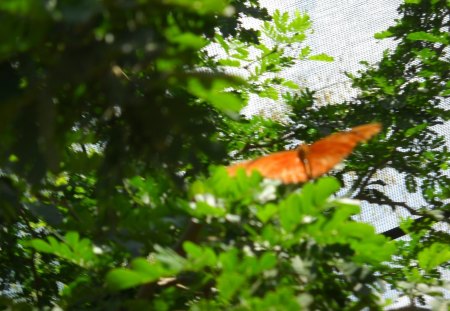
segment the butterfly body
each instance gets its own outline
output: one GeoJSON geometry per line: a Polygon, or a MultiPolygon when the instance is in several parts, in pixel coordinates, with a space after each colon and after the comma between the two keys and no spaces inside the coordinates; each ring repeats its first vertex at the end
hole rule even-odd
{"type": "Polygon", "coordinates": [[[354,127],[350,131],[335,133],[319,140],[310,145],[305,144],[299,145],[295,150],[282,151],[274,153],[252,160],[246,161],[232,165],[227,168],[229,174],[233,176],[239,168],[243,168],[248,175],[254,170],[260,171],[261,175],[267,178],[280,180],[284,183],[301,183],[319,177],[327,172],[349,155],[358,143],[365,141],[369,139],[381,130],[381,125],[377,123],[373,123],[354,127]]]}

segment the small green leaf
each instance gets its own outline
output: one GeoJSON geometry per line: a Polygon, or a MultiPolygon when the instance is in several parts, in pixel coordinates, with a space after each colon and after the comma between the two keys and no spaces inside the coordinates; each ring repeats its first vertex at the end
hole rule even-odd
{"type": "Polygon", "coordinates": [[[260,207],[258,207],[258,209],[256,213],[256,215],[261,222],[266,223],[270,218],[271,220],[272,216],[276,214],[278,210],[278,206],[274,204],[270,203],[260,207]]]}
{"type": "Polygon", "coordinates": [[[334,61],[334,59],[333,57],[323,53],[314,55],[308,57],[309,60],[320,61],[330,62],[334,61]]]}
{"type": "Polygon", "coordinates": [[[243,102],[236,96],[224,90],[232,86],[232,84],[224,80],[219,80],[217,79],[213,80],[213,84],[210,88],[206,88],[198,79],[193,78],[188,81],[188,88],[189,92],[206,101],[210,103],[217,108],[222,111],[226,113],[238,113],[243,106],[243,102]]]}
{"type": "Polygon", "coordinates": [[[271,87],[266,87],[264,90],[259,93],[259,96],[274,99],[272,100],[277,100],[279,95],[278,91],[275,88],[271,87]]]}
{"type": "Polygon", "coordinates": [[[376,39],[383,39],[391,37],[393,34],[393,33],[387,30],[380,32],[375,34],[374,37],[376,39]]]}
{"type": "Polygon", "coordinates": [[[436,242],[438,243],[433,243],[430,247],[423,249],[418,255],[418,262],[420,267],[425,270],[429,271],[444,263],[450,261],[450,246],[447,244],[440,243],[436,242]]]}
{"type": "Polygon", "coordinates": [[[225,40],[220,34],[216,33],[215,36],[215,38],[217,41],[225,51],[228,55],[230,48],[228,42],[226,41],[225,40]]]}
{"type": "Polygon", "coordinates": [[[299,89],[299,88],[298,84],[294,82],[289,80],[284,80],[286,81],[283,81],[281,85],[288,87],[292,89],[297,89],[295,90],[299,89]]]}
{"type": "Polygon", "coordinates": [[[312,50],[311,47],[307,46],[303,48],[300,51],[298,58],[301,60],[303,60],[307,58],[310,54],[312,50]]]}
{"type": "Polygon", "coordinates": [[[8,159],[10,162],[15,163],[19,161],[19,159],[16,155],[12,154],[11,154],[8,159]]]}
{"type": "Polygon", "coordinates": [[[182,48],[191,48],[197,50],[198,50],[206,46],[207,42],[205,39],[200,36],[196,35],[192,33],[187,32],[185,33],[180,33],[175,35],[169,34],[167,36],[170,41],[174,43],[178,43],[182,48]]]}
{"type": "Polygon", "coordinates": [[[224,66],[236,67],[240,67],[241,66],[241,62],[237,60],[229,59],[221,59],[217,62],[221,65],[224,66]]]}
{"type": "Polygon", "coordinates": [[[405,133],[405,137],[409,137],[413,136],[418,133],[419,133],[424,130],[424,129],[428,127],[428,124],[426,123],[424,123],[419,125],[408,129],[405,133]]]}

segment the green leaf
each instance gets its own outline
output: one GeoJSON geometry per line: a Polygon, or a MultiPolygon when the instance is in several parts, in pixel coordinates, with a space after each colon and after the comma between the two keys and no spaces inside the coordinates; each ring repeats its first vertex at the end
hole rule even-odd
{"type": "Polygon", "coordinates": [[[272,269],[275,267],[278,261],[277,262],[277,257],[274,253],[270,252],[265,252],[259,260],[259,267],[260,271],[264,271],[272,269]]]}
{"type": "Polygon", "coordinates": [[[434,35],[426,32],[420,31],[418,32],[409,33],[407,36],[408,39],[414,41],[423,41],[440,43],[447,44],[449,43],[448,34],[446,34],[434,35]]]}
{"type": "Polygon", "coordinates": [[[257,209],[256,215],[261,222],[265,223],[271,219],[278,211],[278,206],[275,204],[270,203],[258,208],[257,209]]]}
{"type": "Polygon", "coordinates": [[[197,50],[198,50],[202,48],[207,45],[207,41],[203,38],[192,33],[186,32],[187,33],[182,33],[174,35],[169,33],[167,36],[170,40],[170,41],[174,43],[178,43],[182,48],[191,48],[197,50]]]}
{"type": "Polygon", "coordinates": [[[429,271],[437,267],[442,264],[450,261],[450,245],[437,242],[431,245],[430,247],[426,248],[420,252],[419,251],[418,258],[419,265],[423,270],[429,271]]]}
{"type": "Polygon", "coordinates": [[[76,248],[78,244],[79,240],[79,236],[78,232],[75,232],[71,231],[73,232],[68,232],[65,236],[65,242],[73,248],[76,248]]]}
{"type": "Polygon", "coordinates": [[[238,264],[238,250],[234,248],[220,254],[219,257],[219,261],[223,271],[226,272],[230,272],[236,270],[236,268],[238,264]]]}
{"type": "Polygon", "coordinates": [[[305,59],[310,55],[312,50],[311,47],[307,46],[301,49],[298,57],[300,60],[304,60],[305,59]]]}
{"type": "Polygon", "coordinates": [[[193,94],[201,98],[210,103],[218,109],[228,114],[232,113],[236,114],[242,109],[243,105],[242,101],[238,97],[227,92],[226,89],[232,87],[232,84],[224,80],[214,79],[211,88],[206,88],[197,78],[193,78],[188,81],[188,90],[193,94]]]}
{"type": "Polygon", "coordinates": [[[405,133],[405,137],[411,137],[419,133],[428,127],[428,124],[426,123],[424,123],[419,125],[408,129],[405,133]]]}
{"type": "Polygon", "coordinates": [[[122,268],[118,268],[120,269],[115,269],[109,272],[106,277],[106,282],[109,287],[114,290],[121,290],[133,287],[147,283],[156,280],[146,275],[130,270],[122,268]]]}
{"type": "Polygon", "coordinates": [[[393,34],[393,33],[387,30],[380,32],[375,34],[374,37],[376,39],[383,39],[391,37],[393,34]]]}
{"type": "Polygon", "coordinates": [[[263,91],[259,92],[259,96],[274,99],[272,100],[277,100],[279,96],[279,94],[277,90],[275,88],[271,87],[266,87],[263,91]]]}
{"type": "Polygon", "coordinates": [[[109,272],[106,277],[107,286],[115,290],[120,290],[141,285],[147,283],[155,281],[161,278],[174,275],[178,270],[175,273],[171,267],[164,267],[160,261],[150,262],[144,258],[136,258],[131,263],[131,269],[119,268],[114,269],[109,272]]]}
{"type": "Polygon", "coordinates": [[[287,231],[290,232],[294,230],[302,221],[302,215],[300,207],[303,202],[298,194],[291,194],[286,200],[282,201],[279,205],[279,214],[281,226],[287,231]]]}
{"type": "Polygon", "coordinates": [[[191,242],[187,241],[187,242],[183,243],[183,248],[188,256],[189,261],[193,266],[190,268],[197,269],[202,269],[206,266],[212,266],[216,265],[217,260],[217,256],[211,248],[206,247],[204,248],[195,244],[191,242]]]}
{"type": "Polygon", "coordinates": [[[229,59],[221,59],[217,62],[221,65],[224,66],[236,67],[240,67],[241,66],[241,62],[237,60],[229,59]]]}
{"type": "Polygon", "coordinates": [[[184,269],[187,263],[186,259],[177,254],[173,249],[156,245],[155,247],[156,253],[152,254],[159,263],[164,264],[164,268],[166,269],[168,273],[172,274],[176,274],[184,269]]]}
{"type": "Polygon", "coordinates": [[[230,50],[230,48],[229,44],[223,37],[223,36],[217,33],[216,33],[214,37],[216,40],[221,46],[225,51],[228,54],[230,50]]]}
{"type": "Polygon", "coordinates": [[[27,12],[33,7],[32,2],[33,1],[21,0],[4,0],[0,2],[0,10],[1,10],[13,13],[22,13],[22,14],[27,12]]]}
{"type": "Polygon", "coordinates": [[[286,81],[283,81],[281,85],[288,87],[292,89],[298,90],[299,88],[298,84],[294,82],[289,80],[284,80],[286,81]]]}
{"type": "Polygon", "coordinates": [[[315,55],[313,55],[308,57],[309,60],[320,61],[330,62],[334,61],[334,59],[333,57],[323,53],[315,55]]]}
{"type": "Polygon", "coordinates": [[[29,240],[29,244],[35,249],[40,252],[51,253],[54,251],[53,247],[51,246],[46,242],[40,239],[34,239],[30,241],[29,240]]]}
{"type": "Polygon", "coordinates": [[[217,279],[217,288],[219,292],[220,297],[226,301],[229,301],[235,294],[238,290],[242,288],[246,281],[245,277],[241,274],[237,272],[228,271],[221,274],[217,279]]]}
{"type": "Polygon", "coordinates": [[[180,6],[190,10],[196,13],[204,15],[209,14],[226,14],[226,9],[228,6],[228,1],[222,0],[165,0],[164,2],[168,4],[180,6]]]}
{"type": "Polygon", "coordinates": [[[314,201],[315,205],[319,207],[323,206],[329,197],[334,193],[340,189],[340,185],[336,178],[330,177],[323,177],[318,179],[315,185],[314,197],[314,201]]]}

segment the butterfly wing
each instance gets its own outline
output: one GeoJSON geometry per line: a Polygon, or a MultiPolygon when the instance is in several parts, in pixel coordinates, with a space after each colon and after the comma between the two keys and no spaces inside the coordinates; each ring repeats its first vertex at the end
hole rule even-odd
{"type": "Polygon", "coordinates": [[[336,133],[321,139],[311,145],[300,145],[296,150],[284,151],[275,153],[252,160],[239,163],[227,167],[228,173],[233,177],[239,168],[243,168],[247,174],[251,174],[253,170],[259,171],[261,175],[267,178],[280,180],[284,183],[298,183],[305,182],[312,178],[316,178],[326,173],[351,153],[355,146],[359,143],[369,139],[381,130],[381,125],[377,123],[358,126],[347,132],[342,132],[336,133]]]}
{"type": "Polygon", "coordinates": [[[373,123],[355,127],[347,132],[338,132],[321,139],[311,145],[304,159],[305,165],[308,165],[310,178],[315,178],[321,176],[327,172],[349,155],[358,143],[366,141],[376,134],[381,130],[381,125],[377,123],[373,123]]]}
{"type": "Polygon", "coordinates": [[[278,152],[249,161],[238,163],[227,168],[229,174],[233,176],[239,168],[244,168],[247,174],[250,174],[254,170],[258,171],[263,176],[267,178],[280,180],[284,183],[297,183],[304,182],[308,180],[304,164],[301,160],[296,150],[292,150],[288,151],[284,151],[278,152]]]}

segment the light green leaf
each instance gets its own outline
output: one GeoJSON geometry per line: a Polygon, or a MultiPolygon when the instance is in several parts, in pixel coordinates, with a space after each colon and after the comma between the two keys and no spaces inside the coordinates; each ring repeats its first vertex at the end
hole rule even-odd
{"type": "Polygon", "coordinates": [[[321,177],[323,178],[318,179],[315,185],[314,198],[314,202],[316,206],[320,207],[324,205],[328,198],[330,196],[341,188],[339,183],[335,178],[331,177],[321,177]]]}
{"type": "Polygon", "coordinates": [[[65,236],[65,240],[67,244],[71,246],[72,248],[76,248],[76,247],[78,244],[79,240],[79,236],[78,232],[75,232],[71,231],[73,232],[68,232],[65,236]]]}
{"type": "Polygon", "coordinates": [[[121,290],[133,287],[150,282],[156,280],[146,275],[130,270],[122,268],[118,268],[120,269],[115,269],[109,272],[106,277],[106,282],[109,287],[114,290],[121,290]]]}
{"type": "Polygon", "coordinates": [[[302,220],[302,214],[300,208],[302,201],[298,194],[291,194],[286,200],[282,201],[279,205],[279,214],[281,226],[287,231],[289,232],[293,231],[302,220]]]}
{"type": "Polygon", "coordinates": [[[274,253],[268,252],[266,253],[264,253],[262,257],[259,260],[259,268],[262,272],[263,271],[269,270],[275,267],[277,263],[277,257],[274,253]]]}
{"type": "Polygon", "coordinates": [[[260,207],[258,207],[258,209],[256,213],[256,215],[261,222],[265,223],[272,218],[272,216],[276,214],[278,210],[278,206],[274,204],[270,203],[260,207]]]}
{"type": "Polygon", "coordinates": [[[259,96],[274,99],[272,100],[277,100],[278,98],[278,92],[275,88],[271,87],[266,87],[264,90],[259,93],[259,96]]]}
{"type": "Polygon", "coordinates": [[[435,42],[439,43],[448,44],[449,43],[448,34],[445,34],[435,35],[421,31],[419,32],[414,32],[407,35],[407,39],[414,41],[420,41],[435,42]]]}
{"type": "Polygon", "coordinates": [[[29,243],[33,248],[40,252],[51,253],[54,251],[53,247],[51,246],[46,242],[40,239],[34,239],[29,242],[29,243]]]}
{"type": "Polygon", "coordinates": [[[174,43],[178,43],[182,48],[190,48],[194,49],[199,50],[205,46],[207,45],[207,41],[203,38],[199,36],[192,33],[186,32],[184,33],[175,33],[177,34],[168,33],[167,37],[170,41],[174,43]]]}
{"type": "Polygon", "coordinates": [[[288,87],[292,89],[294,89],[298,90],[299,88],[298,84],[294,82],[289,80],[284,80],[286,81],[283,81],[281,85],[288,87]]]}
{"type": "Polygon", "coordinates": [[[323,53],[314,55],[308,57],[309,60],[320,61],[330,62],[334,61],[334,59],[333,57],[323,53]]]}
{"type": "Polygon", "coordinates": [[[192,269],[202,269],[206,266],[214,266],[217,261],[216,255],[213,250],[207,247],[204,248],[193,243],[188,241],[188,242],[183,243],[183,247],[187,254],[189,262],[193,265],[192,269]]]}
{"type": "Polygon", "coordinates": [[[230,272],[236,270],[238,263],[238,250],[234,248],[220,254],[219,257],[219,262],[221,267],[223,271],[227,272],[228,271],[230,272]]]}
{"type": "Polygon", "coordinates": [[[376,39],[383,39],[391,37],[393,34],[393,33],[387,30],[380,32],[375,34],[374,37],[376,39]]]}
{"type": "Polygon", "coordinates": [[[243,102],[236,96],[232,94],[227,92],[226,89],[232,86],[228,81],[215,79],[211,87],[207,89],[197,78],[191,78],[188,83],[188,88],[189,92],[210,103],[217,108],[222,111],[228,114],[237,113],[241,110],[243,106],[243,102]]]}
{"type": "Polygon", "coordinates": [[[227,11],[228,5],[228,1],[222,0],[164,0],[163,2],[173,5],[181,6],[202,15],[211,14],[226,14],[228,15],[227,11]]]}
{"type": "Polygon", "coordinates": [[[241,62],[237,60],[229,59],[221,59],[217,62],[221,65],[224,66],[236,67],[240,67],[241,66],[241,62]]]}
{"type": "Polygon", "coordinates": [[[217,288],[219,292],[220,297],[226,301],[229,301],[240,288],[244,285],[245,281],[245,277],[241,274],[237,272],[225,272],[217,278],[217,288]]]}
{"type": "Polygon", "coordinates": [[[418,262],[420,267],[425,270],[429,271],[444,263],[450,261],[450,246],[447,244],[440,243],[436,242],[438,243],[433,243],[430,247],[423,249],[418,255],[418,262]]]}

